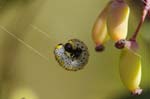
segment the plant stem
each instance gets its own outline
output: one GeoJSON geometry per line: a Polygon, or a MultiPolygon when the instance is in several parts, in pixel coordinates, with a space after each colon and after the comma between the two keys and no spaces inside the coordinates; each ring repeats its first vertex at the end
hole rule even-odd
{"type": "Polygon", "coordinates": [[[150,17],[150,9],[148,12],[148,16],[150,17]]]}
{"type": "Polygon", "coordinates": [[[137,36],[142,25],[143,24],[148,11],[147,10],[143,10],[143,14],[139,23],[136,30],[133,35],[131,39],[129,40],[136,40],[137,36]]]}
{"type": "Polygon", "coordinates": [[[144,6],[143,13],[142,11],[142,16],[138,25],[136,29],[136,30],[133,35],[130,39],[132,41],[136,41],[136,39],[140,29],[144,22],[147,15],[150,11],[150,0],[143,0],[144,6]]]}

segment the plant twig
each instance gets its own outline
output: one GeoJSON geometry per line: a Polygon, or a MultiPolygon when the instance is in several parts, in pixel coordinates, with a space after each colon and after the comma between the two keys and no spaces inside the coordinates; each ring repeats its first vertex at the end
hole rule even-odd
{"type": "Polygon", "coordinates": [[[140,29],[144,22],[146,17],[150,11],[150,0],[142,0],[144,4],[143,13],[142,11],[142,16],[138,25],[136,29],[136,30],[133,35],[130,39],[132,41],[136,41],[137,36],[140,30],[140,29]]]}

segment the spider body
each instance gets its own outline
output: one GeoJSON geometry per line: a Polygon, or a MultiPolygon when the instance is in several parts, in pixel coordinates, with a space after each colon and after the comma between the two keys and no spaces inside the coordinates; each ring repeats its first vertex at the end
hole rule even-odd
{"type": "Polygon", "coordinates": [[[57,60],[60,65],[61,66],[70,71],[76,71],[81,69],[87,64],[89,57],[88,49],[86,45],[81,41],[77,39],[73,39],[69,40],[66,44],[62,45],[64,44],[58,44],[55,48],[54,52],[56,60],[57,60]]]}

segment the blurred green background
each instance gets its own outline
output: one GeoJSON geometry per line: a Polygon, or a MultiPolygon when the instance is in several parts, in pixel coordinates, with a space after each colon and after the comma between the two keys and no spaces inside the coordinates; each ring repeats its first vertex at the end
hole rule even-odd
{"type": "MultiPolygon", "coordinates": [[[[141,86],[144,90],[144,94],[139,97],[135,97],[131,96],[127,89],[123,85],[119,77],[118,67],[118,63],[120,51],[113,47],[114,42],[110,42],[105,46],[107,46],[105,52],[101,53],[97,53],[93,50],[95,46],[91,38],[91,30],[94,22],[97,16],[108,1],[109,0],[0,0],[0,99],[150,99],[150,91],[148,91],[150,87],[149,73],[150,69],[149,57],[150,55],[150,42],[149,27],[150,23],[148,20],[142,28],[141,33],[142,34],[139,38],[140,48],[140,52],[142,56],[142,67],[143,73],[141,86]],[[53,51],[56,44],[61,43],[65,43],[68,39],[76,38],[81,40],[85,42],[88,46],[90,54],[90,58],[88,63],[83,70],[75,72],[69,72],[60,67],[56,61],[54,57],[53,51]]],[[[131,15],[129,26],[129,32],[133,34],[137,22],[135,17],[136,13],[132,14],[131,15]]],[[[130,10],[132,11],[134,8],[130,10]]]]}

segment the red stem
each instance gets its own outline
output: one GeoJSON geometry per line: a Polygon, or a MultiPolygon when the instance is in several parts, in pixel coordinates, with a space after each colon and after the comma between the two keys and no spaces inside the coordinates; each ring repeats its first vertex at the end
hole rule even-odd
{"type": "Polygon", "coordinates": [[[150,17],[150,9],[148,12],[148,16],[150,17]]]}
{"type": "Polygon", "coordinates": [[[140,21],[138,25],[136,30],[130,40],[132,40],[136,41],[136,39],[141,27],[144,22],[146,17],[148,13],[148,10],[146,5],[143,10],[142,16],[140,21]]]}

